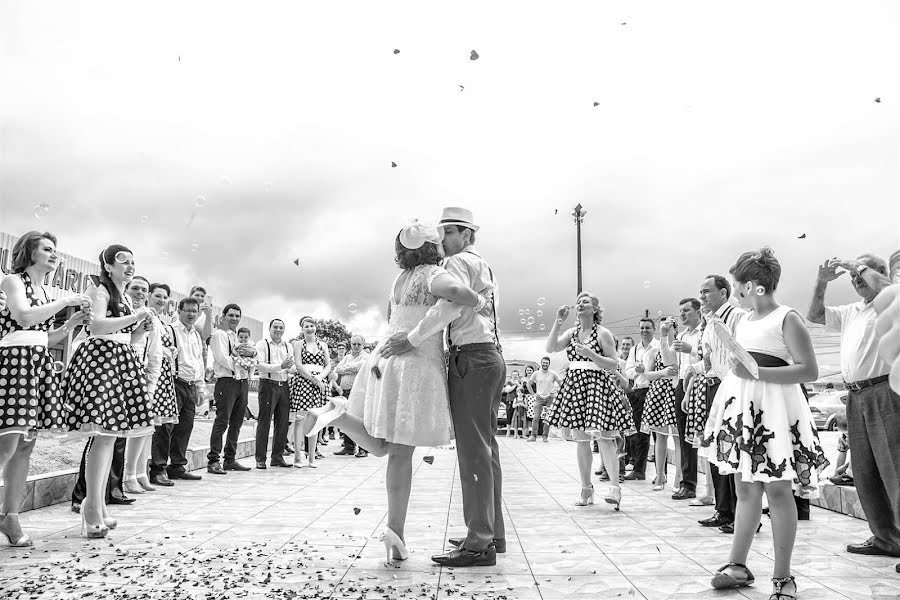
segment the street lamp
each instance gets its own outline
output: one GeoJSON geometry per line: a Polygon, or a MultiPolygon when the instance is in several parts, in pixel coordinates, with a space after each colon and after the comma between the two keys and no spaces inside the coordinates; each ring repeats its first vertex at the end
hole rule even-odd
{"type": "Polygon", "coordinates": [[[583,209],[582,205],[579,203],[574,209],[572,215],[575,221],[577,234],[577,292],[579,295],[582,291],[582,264],[581,241],[581,226],[587,211],[583,209]]]}

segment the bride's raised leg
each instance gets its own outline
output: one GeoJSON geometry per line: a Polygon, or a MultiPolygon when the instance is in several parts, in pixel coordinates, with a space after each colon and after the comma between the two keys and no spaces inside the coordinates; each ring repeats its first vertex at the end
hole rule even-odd
{"type": "Polygon", "coordinates": [[[381,457],[388,455],[390,444],[384,440],[372,437],[365,428],[361,418],[347,413],[345,413],[332,422],[333,425],[349,435],[359,446],[375,456],[381,457]]]}

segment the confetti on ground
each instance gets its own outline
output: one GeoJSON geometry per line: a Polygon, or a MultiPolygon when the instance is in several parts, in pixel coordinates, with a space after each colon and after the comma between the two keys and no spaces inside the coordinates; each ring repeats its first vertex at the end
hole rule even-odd
{"type": "Polygon", "coordinates": [[[357,507],[354,507],[353,511],[355,515],[359,515],[361,511],[361,509],[357,507]]]}
{"type": "Polygon", "coordinates": [[[434,456],[432,455],[427,455],[423,457],[423,461],[429,464],[433,464],[434,460],[434,456]]]}
{"type": "Polygon", "coordinates": [[[472,61],[476,60],[481,56],[474,50],[472,50],[470,56],[470,60],[472,60],[472,61]]]}

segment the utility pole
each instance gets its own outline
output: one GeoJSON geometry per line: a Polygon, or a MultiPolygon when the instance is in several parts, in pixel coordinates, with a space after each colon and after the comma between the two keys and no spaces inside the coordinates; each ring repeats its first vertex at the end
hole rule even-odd
{"type": "Polygon", "coordinates": [[[582,205],[579,203],[574,209],[572,215],[575,219],[577,236],[577,294],[579,294],[583,291],[582,268],[582,255],[581,232],[581,226],[587,211],[583,209],[582,205]]]}

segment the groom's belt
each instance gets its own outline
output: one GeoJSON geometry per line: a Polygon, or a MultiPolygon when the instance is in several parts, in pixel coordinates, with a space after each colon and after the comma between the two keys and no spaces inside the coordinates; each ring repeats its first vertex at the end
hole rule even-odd
{"type": "Polygon", "coordinates": [[[474,343],[459,345],[452,345],[449,349],[451,353],[466,352],[489,350],[497,350],[497,346],[492,342],[483,342],[481,343],[474,343]]]}

